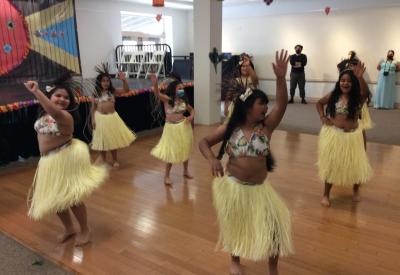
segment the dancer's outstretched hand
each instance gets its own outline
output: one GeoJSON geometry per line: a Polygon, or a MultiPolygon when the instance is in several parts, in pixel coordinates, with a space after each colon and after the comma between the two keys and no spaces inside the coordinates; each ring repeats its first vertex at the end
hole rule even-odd
{"type": "Polygon", "coordinates": [[[38,83],[35,81],[28,81],[24,83],[24,85],[27,89],[29,91],[32,93],[34,93],[38,91],[38,83]]]}
{"type": "Polygon", "coordinates": [[[158,85],[158,80],[156,76],[157,75],[152,75],[154,74],[150,75],[150,79],[152,83],[152,85],[158,85]]]}
{"type": "Polygon", "coordinates": [[[280,52],[276,50],[275,63],[272,64],[274,72],[278,79],[280,77],[285,77],[287,72],[289,58],[287,50],[283,50],[283,48],[280,52]]]}
{"type": "Polygon", "coordinates": [[[223,176],[224,174],[224,170],[222,165],[220,161],[221,160],[215,159],[211,160],[210,162],[213,176],[216,177],[223,176]]]}
{"type": "Polygon", "coordinates": [[[126,73],[125,73],[121,71],[119,72],[118,73],[118,78],[123,81],[126,80],[126,73]]]}
{"type": "Polygon", "coordinates": [[[357,64],[353,66],[353,71],[354,75],[358,78],[361,78],[363,75],[366,69],[365,64],[362,62],[358,62],[357,64]]]}

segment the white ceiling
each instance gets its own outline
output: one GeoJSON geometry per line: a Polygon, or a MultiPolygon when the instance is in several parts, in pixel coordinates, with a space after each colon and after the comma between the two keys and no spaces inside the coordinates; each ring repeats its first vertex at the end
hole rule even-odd
{"type": "Polygon", "coordinates": [[[324,0],[275,0],[268,6],[261,0],[224,0],[224,17],[232,18],[239,17],[261,16],[264,15],[288,14],[303,13],[319,11],[323,12],[328,5],[331,9],[331,13],[341,10],[348,10],[372,8],[397,7],[400,7],[400,0],[324,0]]]}
{"type": "MultiPolygon", "coordinates": [[[[272,4],[268,6],[261,0],[223,0],[224,10],[224,16],[227,15],[230,17],[235,15],[240,17],[245,13],[246,17],[253,15],[274,14],[280,14],[284,13],[286,14],[302,12],[323,11],[326,6],[330,6],[332,11],[339,10],[344,10],[370,8],[376,8],[400,6],[400,0],[273,0],[272,4]]],[[[169,8],[182,9],[188,10],[193,9],[193,0],[165,0],[165,7],[169,8]]],[[[152,4],[152,0],[119,0],[122,1],[150,5],[152,4]]],[[[194,0],[197,1],[204,1],[202,0],[194,0]]]]}

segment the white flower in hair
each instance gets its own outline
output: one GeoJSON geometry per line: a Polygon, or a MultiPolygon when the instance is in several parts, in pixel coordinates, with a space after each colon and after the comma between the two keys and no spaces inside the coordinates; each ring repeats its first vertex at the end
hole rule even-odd
{"type": "Polygon", "coordinates": [[[242,102],[245,102],[248,97],[253,93],[253,90],[251,88],[247,88],[245,93],[244,93],[239,97],[242,102]]]}
{"type": "Polygon", "coordinates": [[[45,89],[47,93],[49,93],[56,87],[54,86],[46,86],[45,89]]]}

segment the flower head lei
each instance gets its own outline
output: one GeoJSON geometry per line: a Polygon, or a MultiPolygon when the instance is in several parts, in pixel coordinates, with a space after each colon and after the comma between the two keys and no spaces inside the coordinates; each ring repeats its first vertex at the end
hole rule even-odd
{"type": "Polygon", "coordinates": [[[253,94],[253,90],[251,88],[247,88],[245,92],[246,93],[241,94],[239,97],[242,102],[245,102],[249,96],[253,94]]]}
{"type": "Polygon", "coordinates": [[[45,88],[46,93],[50,93],[55,87],[56,89],[56,86],[52,86],[46,85],[45,88]]]}
{"type": "Polygon", "coordinates": [[[70,72],[66,72],[61,75],[56,79],[48,85],[45,86],[45,92],[48,93],[52,92],[55,88],[60,87],[64,87],[69,89],[72,93],[77,104],[79,104],[79,98],[81,95],[85,85],[80,81],[73,79],[73,78],[70,72]]]}

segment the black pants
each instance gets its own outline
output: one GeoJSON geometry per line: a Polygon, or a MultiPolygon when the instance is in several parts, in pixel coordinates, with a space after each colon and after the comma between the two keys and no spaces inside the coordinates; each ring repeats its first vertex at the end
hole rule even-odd
{"type": "Polygon", "coordinates": [[[295,92],[297,85],[299,85],[300,95],[300,96],[303,100],[305,97],[305,74],[304,72],[300,72],[296,73],[297,72],[291,72],[290,77],[290,94],[291,98],[293,98],[295,94],[295,92]]]}

